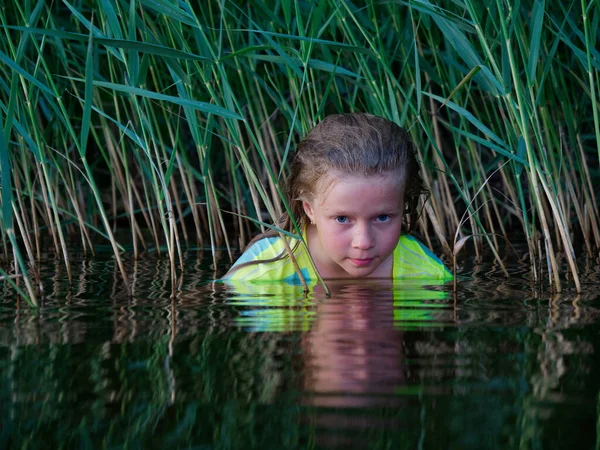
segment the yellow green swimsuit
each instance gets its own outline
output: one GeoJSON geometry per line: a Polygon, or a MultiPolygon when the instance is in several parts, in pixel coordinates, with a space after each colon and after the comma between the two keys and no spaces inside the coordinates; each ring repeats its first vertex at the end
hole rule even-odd
{"type": "MultiPolygon", "coordinates": [[[[244,263],[275,258],[286,250],[280,237],[272,237],[259,240],[246,250],[222,281],[235,293],[228,302],[242,308],[236,323],[253,331],[308,331],[317,317],[316,306],[314,298],[307,298],[290,258],[286,256],[280,260],[263,263],[243,265],[244,263]]],[[[421,242],[409,235],[403,235],[400,239],[393,253],[393,287],[391,291],[393,306],[393,319],[395,324],[404,328],[428,326],[437,319],[436,310],[442,312],[449,293],[439,289],[430,289],[430,286],[438,286],[454,277],[438,258],[429,251],[421,242]]],[[[312,287],[317,283],[316,275],[303,246],[298,244],[294,252],[299,267],[308,285],[312,287]]],[[[291,240],[290,246],[293,249],[298,240],[291,240]]]]}
{"type": "MultiPolygon", "coordinates": [[[[289,257],[263,263],[243,265],[248,262],[273,259],[285,253],[285,247],[280,236],[261,239],[248,248],[232,267],[222,280],[229,281],[279,281],[291,285],[300,285],[300,279],[289,257]]],[[[393,253],[393,279],[404,279],[447,281],[454,279],[452,274],[437,257],[423,244],[411,235],[402,235],[393,253]]],[[[308,284],[316,282],[317,278],[304,246],[297,244],[294,255],[302,274],[308,284]]],[[[290,248],[294,249],[297,240],[291,239],[290,248]]]]}

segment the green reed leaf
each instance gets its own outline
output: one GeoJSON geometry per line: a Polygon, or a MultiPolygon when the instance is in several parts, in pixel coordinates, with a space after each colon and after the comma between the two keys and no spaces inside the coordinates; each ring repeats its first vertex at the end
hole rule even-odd
{"type": "Polygon", "coordinates": [[[282,0],[282,4],[281,4],[284,16],[284,19],[289,29],[291,22],[291,11],[292,7],[291,3],[295,0],[282,0]]]}
{"type": "MultiPolygon", "coordinates": [[[[517,148],[517,156],[522,159],[526,158],[527,151],[526,146],[525,140],[524,140],[523,136],[519,136],[517,148]]],[[[515,171],[516,176],[520,176],[525,165],[520,165],[516,166],[515,171]]]]}
{"type": "Polygon", "coordinates": [[[4,53],[0,49],[0,62],[4,63],[17,73],[22,76],[27,80],[44,92],[50,96],[55,97],[54,93],[44,84],[34,77],[4,53]]]}
{"type": "Polygon", "coordinates": [[[83,112],[82,117],[81,134],[81,138],[79,151],[81,156],[85,157],[86,153],[91,117],[91,111],[93,99],[93,73],[94,69],[93,60],[93,33],[90,31],[87,51],[85,73],[85,92],[83,112]]]}
{"type": "Polygon", "coordinates": [[[348,51],[353,53],[366,54],[372,54],[371,50],[367,48],[355,45],[317,38],[272,32],[258,29],[245,29],[235,28],[228,31],[235,32],[239,32],[257,34],[267,37],[280,38],[284,40],[301,41],[319,45],[323,45],[348,51]]]}
{"type": "MultiPolygon", "coordinates": [[[[195,61],[209,60],[210,58],[159,45],[147,43],[134,40],[116,39],[100,36],[94,33],[94,41],[109,48],[118,49],[129,49],[144,53],[171,58],[195,61]]],[[[85,42],[87,42],[89,37],[85,34],[55,30],[34,28],[30,28],[19,26],[0,26],[0,28],[12,29],[21,31],[25,31],[40,35],[55,37],[62,39],[85,42]]]]}
{"type": "Polygon", "coordinates": [[[519,163],[519,170],[521,170],[525,167],[529,168],[529,164],[524,155],[518,151],[516,155],[506,148],[495,144],[474,134],[467,131],[453,126],[448,127],[456,133],[464,136],[506,157],[518,163],[519,163]]]}
{"type": "Polygon", "coordinates": [[[100,0],[100,4],[102,8],[102,12],[106,19],[110,30],[112,35],[112,37],[116,37],[118,39],[123,39],[123,35],[121,27],[115,10],[113,4],[113,0],[100,0]]]}
{"type": "Polygon", "coordinates": [[[320,60],[314,59],[308,59],[308,67],[318,70],[347,76],[358,79],[363,78],[357,73],[349,70],[343,67],[336,64],[320,60]]]}
{"type": "MultiPolygon", "coordinates": [[[[472,44],[467,38],[463,31],[452,22],[446,18],[438,14],[431,14],[431,16],[442,33],[446,42],[452,46],[461,59],[467,63],[467,69],[471,70],[475,67],[484,65],[472,44]]],[[[491,81],[490,76],[494,81],[495,79],[489,69],[485,76],[477,76],[476,79],[482,88],[496,97],[499,93],[497,87],[500,83],[491,81]]],[[[429,3],[427,0],[422,3],[429,3]]]]}
{"type": "Polygon", "coordinates": [[[530,45],[530,49],[528,65],[528,74],[529,84],[533,85],[535,74],[539,59],[539,53],[542,34],[542,28],[545,11],[545,0],[536,0],[534,4],[531,21],[530,45]]]}
{"type": "Polygon", "coordinates": [[[2,213],[2,229],[8,229],[13,227],[13,217],[12,202],[13,198],[12,181],[12,169],[9,156],[8,144],[8,136],[5,136],[4,124],[1,115],[0,117],[0,185],[2,189],[0,196],[2,200],[2,205],[1,209],[2,213]]]}
{"type": "Polygon", "coordinates": [[[29,303],[31,307],[36,307],[37,305],[30,301],[28,296],[14,281],[11,276],[11,275],[6,272],[0,267],[0,281],[4,282],[8,282],[13,289],[20,295],[29,303]]]}
{"type": "Polygon", "coordinates": [[[189,25],[193,27],[197,27],[199,25],[197,23],[191,15],[181,9],[177,8],[173,3],[160,0],[139,0],[141,4],[177,22],[189,25]]]}
{"type": "MultiPolygon", "coordinates": [[[[168,102],[182,106],[186,106],[207,113],[212,114],[231,119],[244,120],[244,117],[235,112],[220,106],[203,102],[163,94],[143,89],[116,83],[106,82],[96,80],[92,83],[96,86],[105,88],[131,95],[168,102]]],[[[64,77],[78,82],[85,81],[80,78],[70,77],[64,77]]]]}
{"type": "MultiPolygon", "coordinates": [[[[127,65],[129,80],[129,84],[136,84],[139,76],[139,56],[138,52],[134,49],[130,48],[127,54],[127,65]]],[[[135,0],[130,0],[129,14],[128,33],[128,38],[131,42],[136,40],[136,27],[135,0]]]]}
{"type": "MultiPolygon", "coordinates": [[[[325,72],[333,73],[359,79],[363,78],[358,74],[336,64],[320,60],[312,59],[308,59],[307,66],[313,69],[325,72]]],[[[284,64],[289,61],[281,57],[282,56],[270,55],[244,54],[242,55],[252,59],[271,62],[280,64],[284,64]]],[[[299,59],[294,58],[294,63],[298,66],[302,63],[299,59]]]]}
{"type": "Polygon", "coordinates": [[[442,104],[458,113],[462,116],[477,128],[484,133],[485,136],[489,138],[496,143],[501,147],[505,149],[509,147],[491,130],[482,123],[471,113],[464,108],[461,107],[455,103],[437,95],[431,94],[425,91],[422,91],[422,94],[433,98],[438,101],[442,104]]]}

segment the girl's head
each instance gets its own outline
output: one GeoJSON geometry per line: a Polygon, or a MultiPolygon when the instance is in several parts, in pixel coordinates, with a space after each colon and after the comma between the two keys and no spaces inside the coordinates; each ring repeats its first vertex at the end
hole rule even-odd
{"type": "MultiPolygon", "coordinates": [[[[394,250],[398,245],[400,234],[408,232],[416,219],[416,208],[420,195],[426,192],[419,176],[419,166],[416,160],[414,146],[405,130],[390,121],[369,114],[353,113],[329,116],[315,127],[298,145],[291,164],[291,172],[287,182],[287,197],[293,215],[302,230],[306,230],[308,249],[316,267],[323,278],[372,277],[391,277],[394,250]]],[[[295,231],[289,215],[285,214],[278,226],[291,232],[295,231]]],[[[278,235],[272,230],[255,237],[249,245],[264,237],[278,235]]],[[[238,269],[245,265],[271,261],[255,260],[237,265],[238,269]]],[[[283,252],[276,260],[287,256],[283,252]]]]}
{"type": "Polygon", "coordinates": [[[416,160],[414,146],[407,132],[393,122],[373,115],[361,113],[330,115],[312,129],[305,139],[298,144],[291,166],[291,172],[287,186],[287,196],[294,215],[302,227],[310,222],[302,203],[312,201],[327,191],[339,176],[387,178],[396,179],[403,196],[404,212],[403,233],[409,232],[416,219],[417,205],[420,195],[426,192],[419,175],[419,166],[416,160]]]}

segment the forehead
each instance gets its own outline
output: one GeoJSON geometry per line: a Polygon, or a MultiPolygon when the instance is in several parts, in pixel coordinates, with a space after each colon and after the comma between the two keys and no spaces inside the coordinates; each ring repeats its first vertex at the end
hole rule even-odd
{"type": "Polygon", "coordinates": [[[338,208],[360,207],[358,203],[391,208],[399,207],[403,201],[404,183],[400,174],[394,172],[383,175],[374,175],[366,176],[341,174],[333,172],[324,177],[319,184],[314,200],[316,204],[321,204],[329,209],[338,208]]]}

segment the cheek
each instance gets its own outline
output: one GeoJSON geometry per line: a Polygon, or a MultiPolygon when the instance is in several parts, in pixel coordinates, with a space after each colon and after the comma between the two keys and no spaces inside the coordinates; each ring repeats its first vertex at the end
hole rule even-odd
{"type": "Polygon", "coordinates": [[[386,230],[382,230],[378,235],[377,239],[379,243],[382,250],[389,251],[391,252],[396,246],[400,237],[401,229],[401,223],[395,224],[386,230]]]}
{"type": "Polygon", "coordinates": [[[401,233],[401,228],[402,230],[401,223],[396,227],[391,232],[387,234],[386,239],[386,243],[389,248],[390,246],[392,250],[395,248],[399,240],[401,233]]]}
{"type": "Polygon", "coordinates": [[[346,247],[348,243],[351,238],[349,232],[342,229],[336,224],[327,224],[319,227],[319,233],[321,240],[323,246],[332,250],[346,247]]]}

